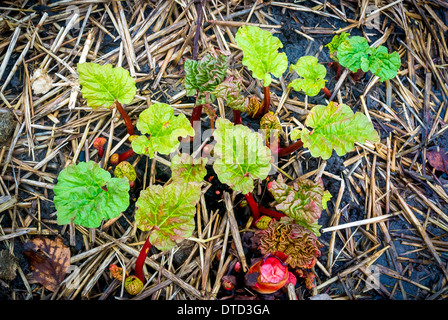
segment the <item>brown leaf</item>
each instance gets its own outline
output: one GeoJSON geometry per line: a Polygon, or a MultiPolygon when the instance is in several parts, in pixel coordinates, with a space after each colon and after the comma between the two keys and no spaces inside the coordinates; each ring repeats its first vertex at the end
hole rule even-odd
{"type": "Polygon", "coordinates": [[[70,249],[64,245],[61,238],[56,238],[54,241],[44,237],[37,237],[32,240],[24,244],[24,254],[28,257],[33,274],[34,279],[43,285],[47,289],[54,292],[62,281],[64,280],[67,269],[70,264],[70,249]]]}
{"type": "Polygon", "coordinates": [[[427,159],[428,159],[430,165],[437,170],[442,171],[446,173],[448,173],[448,159],[447,150],[436,147],[437,148],[432,148],[428,149],[427,155],[427,159]]]}

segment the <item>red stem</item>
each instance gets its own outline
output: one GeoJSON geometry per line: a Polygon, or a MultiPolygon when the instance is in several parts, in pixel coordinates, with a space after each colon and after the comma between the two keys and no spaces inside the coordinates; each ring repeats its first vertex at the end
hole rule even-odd
{"type": "Polygon", "coordinates": [[[130,136],[134,135],[134,128],[132,122],[130,118],[122,106],[118,101],[115,101],[115,105],[120,114],[124,121],[127,129],[127,131],[130,136]]]}
{"type": "Polygon", "coordinates": [[[269,86],[267,86],[263,88],[264,92],[264,103],[262,112],[261,117],[269,111],[270,103],[270,93],[269,86]]]}
{"type": "Polygon", "coordinates": [[[149,234],[140,252],[135,265],[135,273],[136,277],[140,279],[144,284],[146,282],[145,281],[143,273],[143,266],[144,266],[147,255],[152,245],[151,244],[149,240],[149,234]]]}
{"type": "Polygon", "coordinates": [[[362,69],[360,69],[356,72],[351,72],[352,79],[356,82],[360,81],[364,76],[366,72],[362,71],[362,69]]]}
{"type": "Polygon", "coordinates": [[[248,193],[244,195],[245,198],[248,203],[249,206],[252,213],[253,219],[253,225],[255,225],[255,223],[260,217],[259,207],[252,195],[252,193],[248,193]]]}
{"type": "Polygon", "coordinates": [[[241,112],[238,110],[233,110],[233,119],[234,125],[240,124],[242,123],[241,118],[241,112]]]}
{"type": "Polygon", "coordinates": [[[99,146],[98,149],[98,155],[101,159],[103,157],[104,151],[103,146],[99,146]]]}
{"type": "Polygon", "coordinates": [[[259,211],[260,213],[271,217],[277,220],[279,220],[286,215],[280,212],[270,209],[260,206],[258,206],[259,211]]]}
{"type": "MultiPolygon", "coordinates": [[[[132,150],[134,149],[130,149],[118,155],[118,159],[115,159],[115,157],[111,157],[110,162],[111,165],[116,165],[123,161],[124,161],[137,154],[132,150]]],[[[113,154],[112,156],[114,156],[113,154]]]]}
{"type": "Polygon", "coordinates": [[[332,95],[328,88],[324,87],[323,86],[322,90],[326,96],[328,100],[330,100],[332,95]]]}
{"type": "Polygon", "coordinates": [[[338,80],[340,78],[341,72],[341,68],[342,68],[339,62],[338,61],[334,61],[333,60],[332,65],[336,73],[335,79],[338,80]]]}
{"type": "Polygon", "coordinates": [[[290,154],[295,151],[299,149],[303,146],[303,142],[300,140],[299,140],[295,142],[286,147],[282,148],[278,148],[277,155],[278,157],[282,157],[290,154]]]}

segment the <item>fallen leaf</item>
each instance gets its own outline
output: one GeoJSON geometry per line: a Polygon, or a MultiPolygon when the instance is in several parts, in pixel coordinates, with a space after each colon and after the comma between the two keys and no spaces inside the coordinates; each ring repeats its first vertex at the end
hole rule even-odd
{"type": "Polygon", "coordinates": [[[64,280],[67,269],[70,264],[70,249],[64,245],[61,238],[56,238],[54,241],[44,237],[37,237],[32,240],[24,244],[24,254],[28,257],[33,275],[34,279],[43,285],[47,290],[54,292],[63,280],[64,280]]]}
{"type": "Polygon", "coordinates": [[[0,250],[0,279],[5,280],[13,280],[16,276],[17,262],[18,262],[17,258],[10,254],[8,250],[0,250]]]}
{"type": "Polygon", "coordinates": [[[448,173],[448,159],[447,150],[439,148],[440,147],[434,147],[436,148],[432,148],[428,149],[427,156],[428,161],[431,166],[437,170],[442,171],[446,173],[448,173]]]}

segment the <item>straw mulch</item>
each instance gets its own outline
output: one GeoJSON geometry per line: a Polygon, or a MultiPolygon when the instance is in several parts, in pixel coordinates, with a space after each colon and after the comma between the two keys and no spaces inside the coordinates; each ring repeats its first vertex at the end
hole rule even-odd
{"type": "MultiPolygon", "coordinates": [[[[198,16],[197,3],[183,0],[113,1],[99,0],[25,1],[2,1],[0,8],[0,108],[13,110],[12,135],[0,148],[0,249],[7,249],[19,258],[17,277],[11,282],[0,280],[2,299],[108,299],[112,298],[153,299],[214,299],[218,297],[222,278],[236,257],[246,269],[250,262],[244,259],[241,236],[251,224],[237,224],[235,196],[225,193],[218,209],[210,206],[203,195],[198,208],[196,233],[180,247],[166,252],[149,253],[146,268],[149,280],[140,294],[134,297],[124,294],[120,282],[109,277],[108,267],[112,262],[132,270],[146,235],[134,226],[131,212],[94,230],[72,225],[57,226],[52,198],[58,172],[69,164],[81,160],[98,160],[92,141],[100,135],[108,139],[105,157],[128,146],[125,124],[115,112],[107,109],[93,111],[86,106],[77,83],[76,63],[83,61],[108,63],[128,69],[138,85],[137,97],[126,109],[135,123],[140,112],[156,101],[169,103],[179,113],[191,114],[193,103],[185,96],[183,62],[192,57],[198,16]],[[47,290],[34,280],[22,251],[22,244],[38,235],[52,238],[60,234],[72,248],[71,263],[79,273],[78,286],[62,283],[54,293],[47,290]],[[29,80],[37,68],[44,69],[53,80],[52,88],[42,96],[34,94],[29,80]]],[[[333,299],[442,299],[448,296],[447,236],[448,228],[448,180],[428,163],[427,154],[431,147],[447,147],[448,53],[448,5],[442,0],[417,1],[413,0],[353,0],[276,2],[239,0],[207,0],[204,5],[198,45],[199,56],[214,50],[230,55],[231,74],[243,76],[246,93],[261,96],[260,87],[241,63],[242,54],[234,40],[237,27],[244,25],[256,25],[269,30],[281,38],[293,34],[304,50],[296,55],[315,55],[324,63],[330,62],[325,46],[335,34],[345,31],[364,35],[375,45],[381,44],[399,52],[403,61],[398,76],[383,85],[370,73],[363,82],[355,84],[346,72],[338,82],[328,67],[327,86],[340,101],[369,116],[382,138],[379,144],[356,145],[355,150],[342,158],[335,155],[327,161],[311,159],[306,149],[278,162],[279,171],[292,178],[302,175],[314,179],[321,176],[333,196],[327,211],[322,213],[322,255],[315,269],[317,286],[309,291],[301,287],[289,293],[290,300],[327,292],[333,299]],[[375,30],[366,28],[379,15],[381,23],[375,30]],[[380,280],[375,286],[368,286],[373,271],[380,280]]],[[[314,104],[325,104],[323,94],[313,101],[286,88],[291,75],[273,81],[272,111],[276,111],[287,131],[301,124],[314,104]]],[[[142,186],[154,183],[157,169],[170,164],[160,157],[153,161],[138,155],[132,165],[143,167],[142,186]]],[[[228,116],[229,111],[220,100],[216,104],[218,116],[228,116]]],[[[261,199],[264,191],[261,187],[257,194],[261,199]]],[[[100,163],[108,169],[107,160],[100,163]]]]}

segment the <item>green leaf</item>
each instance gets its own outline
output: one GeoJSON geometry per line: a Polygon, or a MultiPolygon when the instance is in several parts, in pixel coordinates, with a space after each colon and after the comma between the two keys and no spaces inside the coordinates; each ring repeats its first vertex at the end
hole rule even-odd
{"type": "Polygon", "coordinates": [[[343,32],[339,35],[335,35],[332,40],[332,41],[325,46],[329,48],[329,53],[332,54],[337,53],[338,49],[342,42],[344,42],[350,35],[349,33],[343,32]]]}
{"type": "Polygon", "coordinates": [[[127,178],[111,178],[110,173],[103,169],[95,162],[90,161],[70,165],[59,173],[58,177],[58,181],[54,188],[54,202],[57,212],[57,220],[59,225],[68,224],[73,219],[73,223],[89,228],[96,228],[100,226],[101,221],[118,217],[122,211],[125,211],[129,205],[129,183],[127,178]]]}
{"type": "Polygon", "coordinates": [[[122,161],[115,166],[114,173],[114,174],[116,178],[121,178],[126,177],[129,181],[133,181],[132,182],[136,180],[137,176],[136,172],[133,166],[127,161],[122,161]]]}
{"type": "Polygon", "coordinates": [[[198,100],[204,100],[202,101],[198,101],[198,104],[203,104],[207,102],[206,100],[214,101],[214,96],[209,94],[224,80],[228,66],[228,59],[226,56],[222,55],[216,58],[212,54],[208,54],[198,61],[186,59],[184,66],[186,74],[185,81],[185,85],[187,96],[195,96],[198,92],[198,100]],[[206,92],[209,97],[207,100],[206,92]]]}
{"type": "Polygon", "coordinates": [[[217,86],[213,92],[216,97],[224,99],[226,101],[226,105],[232,109],[243,112],[247,111],[248,99],[241,94],[242,79],[233,79],[233,77],[230,77],[217,86]]]}
{"type": "Polygon", "coordinates": [[[137,128],[141,133],[150,135],[148,137],[141,135],[132,141],[132,149],[139,154],[145,154],[152,158],[155,152],[163,154],[169,154],[177,149],[180,143],[178,137],[194,136],[194,131],[188,119],[182,113],[177,116],[174,115],[174,111],[172,107],[163,103],[155,103],[145,110],[139,115],[139,120],[137,123],[137,128]]]}
{"type": "Polygon", "coordinates": [[[361,69],[361,65],[363,60],[369,58],[369,55],[372,51],[367,41],[364,37],[357,36],[353,36],[344,41],[339,45],[337,55],[338,60],[340,64],[344,67],[348,68],[350,71],[355,72],[361,69]]]}
{"type": "Polygon", "coordinates": [[[325,85],[326,68],[318,62],[317,58],[313,56],[304,56],[299,58],[296,64],[290,66],[290,71],[296,71],[301,78],[293,80],[289,85],[296,91],[304,91],[306,95],[311,96],[316,96],[325,85]]]}
{"type": "Polygon", "coordinates": [[[82,87],[81,91],[82,95],[87,101],[87,105],[95,109],[103,106],[106,107],[110,107],[113,103],[116,100],[122,104],[127,104],[131,103],[136,93],[135,80],[130,76],[128,71],[120,67],[113,68],[111,64],[102,65],[87,62],[76,65],[79,75],[79,82],[82,87]]]}
{"type": "Polygon", "coordinates": [[[339,156],[343,156],[354,148],[354,142],[365,143],[365,141],[378,142],[379,138],[378,134],[374,129],[372,124],[365,115],[359,112],[355,113],[347,105],[330,102],[329,106],[318,105],[313,108],[307,117],[305,122],[306,126],[313,128],[312,132],[305,128],[300,131],[301,135],[301,139],[304,144],[304,147],[309,149],[312,156],[327,159],[331,157],[333,148],[339,156]]]}
{"type": "Polygon", "coordinates": [[[149,239],[150,243],[158,249],[163,251],[171,249],[178,243],[191,236],[195,228],[195,222],[194,218],[196,211],[195,207],[200,198],[201,192],[200,184],[195,183],[172,183],[163,187],[160,185],[151,185],[146,189],[141,191],[139,198],[136,203],[137,209],[135,216],[137,227],[143,231],[151,231],[149,239]]]}
{"type": "Polygon", "coordinates": [[[188,154],[184,153],[180,156],[176,154],[171,160],[172,182],[181,182],[185,183],[192,182],[201,182],[204,178],[207,172],[205,167],[207,163],[207,158],[201,157],[194,159],[188,154]]]}
{"type": "Polygon", "coordinates": [[[250,193],[254,187],[253,179],[260,179],[262,180],[266,178],[271,168],[271,151],[265,144],[262,137],[259,133],[251,131],[248,127],[241,125],[234,126],[229,120],[222,118],[218,118],[216,122],[216,129],[214,133],[214,138],[217,142],[214,148],[214,154],[218,159],[214,162],[213,167],[218,177],[221,182],[227,184],[235,191],[239,191],[243,194],[250,193]]]}
{"type": "Polygon", "coordinates": [[[299,178],[295,180],[290,184],[285,183],[281,174],[279,174],[276,181],[275,180],[268,184],[268,189],[278,204],[276,205],[276,209],[283,212],[289,217],[295,220],[295,222],[307,228],[318,236],[320,236],[319,230],[318,219],[320,218],[322,210],[326,208],[327,201],[331,198],[331,194],[325,190],[321,179],[317,182],[307,179],[299,178]]]}
{"type": "Polygon", "coordinates": [[[373,50],[371,56],[367,59],[363,59],[363,70],[369,70],[377,76],[380,77],[380,81],[384,81],[389,80],[395,77],[401,65],[401,59],[398,52],[388,53],[387,48],[383,46],[379,46],[379,47],[373,50]]]}
{"type": "Polygon", "coordinates": [[[248,69],[252,71],[254,77],[262,81],[265,87],[269,86],[272,80],[270,73],[271,74],[278,78],[284,73],[287,67],[288,63],[287,57],[285,53],[279,53],[278,49],[283,47],[283,45],[279,39],[273,36],[270,32],[254,26],[243,26],[239,28],[235,37],[237,44],[243,51],[243,58],[242,62],[248,69]]]}

